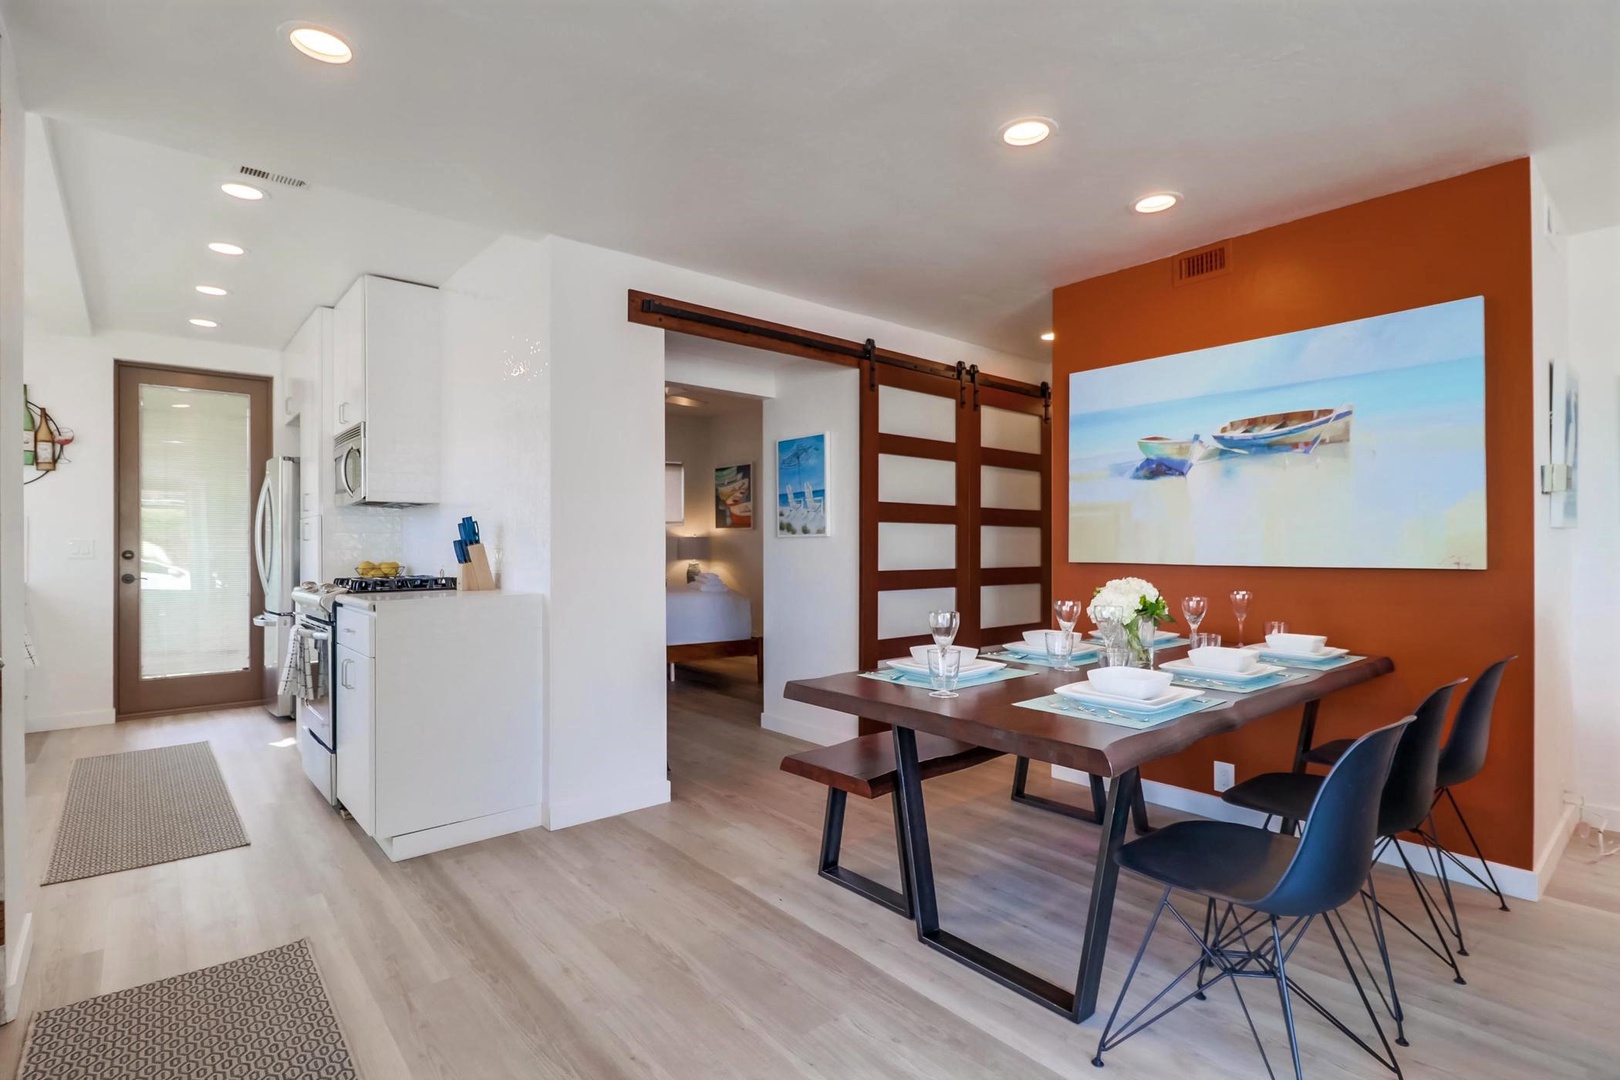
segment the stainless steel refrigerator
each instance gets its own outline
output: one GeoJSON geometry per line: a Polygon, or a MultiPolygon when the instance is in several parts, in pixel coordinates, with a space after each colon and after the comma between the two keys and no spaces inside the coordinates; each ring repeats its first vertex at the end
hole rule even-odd
{"type": "Polygon", "coordinates": [[[296,458],[280,457],[269,460],[254,517],[254,557],[264,597],[265,611],[253,619],[254,625],[265,628],[263,684],[266,706],[274,716],[292,718],[295,712],[295,697],[280,692],[281,674],[287,654],[289,639],[296,619],[291,592],[300,582],[298,521],[299,489],[299,462],[296,458]]]}

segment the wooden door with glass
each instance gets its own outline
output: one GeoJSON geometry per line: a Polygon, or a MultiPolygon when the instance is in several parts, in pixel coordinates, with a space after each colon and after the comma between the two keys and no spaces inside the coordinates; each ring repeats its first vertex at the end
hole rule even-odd
{"type": "Polygon", "coordinates": [[[252,514],[271,449],[270,379],[123,362],[117,364],[116,551],[113,559],[116,620],[116,705],[119,718],[254,704],[263,701],[264,631],[252,624],[264,601],[252,557],[252,514]]]}

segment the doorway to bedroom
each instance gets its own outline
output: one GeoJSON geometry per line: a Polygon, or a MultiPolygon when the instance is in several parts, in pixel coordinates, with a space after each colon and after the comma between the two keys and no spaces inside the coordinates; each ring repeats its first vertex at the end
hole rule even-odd
{"type": "Polygon", "coordinates": [[[763,682],[763,514],[767,510],[755,500],[762,442],[762,400],[757,396],[672,381],[666,383],[665,451],[666,553],[666,636],[669,680],[695,682],[707,685],[742,683],[756,687],[763,682]]]}

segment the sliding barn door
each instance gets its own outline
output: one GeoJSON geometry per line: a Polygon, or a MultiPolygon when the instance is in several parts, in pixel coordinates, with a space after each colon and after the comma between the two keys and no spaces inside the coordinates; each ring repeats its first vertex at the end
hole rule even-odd
{"type": "Polygon", "coordinates": [[[869,360],[862,364],[861,415],[861,664],[869,669],[881,660],[903,654],[912,645],[930,643],[926,613],[941,607],[960,611],[959,644],[997,646],[1025,631],[1047,625],[1050,602],[1050,475],[1049,402],[1043,388],[991,386],[973,368],[962,369],[952,378],[869,360]]]}

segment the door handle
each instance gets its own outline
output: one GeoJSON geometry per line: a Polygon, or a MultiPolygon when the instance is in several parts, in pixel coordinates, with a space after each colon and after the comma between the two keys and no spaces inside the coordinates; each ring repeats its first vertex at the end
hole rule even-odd
{"type": "Polygon", "coordinates": [[[350,669],[353,665],[353,661],[349,659],[343,659],[340,666],[340,686],[345,689],[355,689],[354,685],[350,683],[348,678],[350,669]]]}
{"type": "Polygon", "coordinates": [[[136,581],[135,575],[128,573],[122,574],[120,580],[125,584],[130,584],[136,581]]]}

